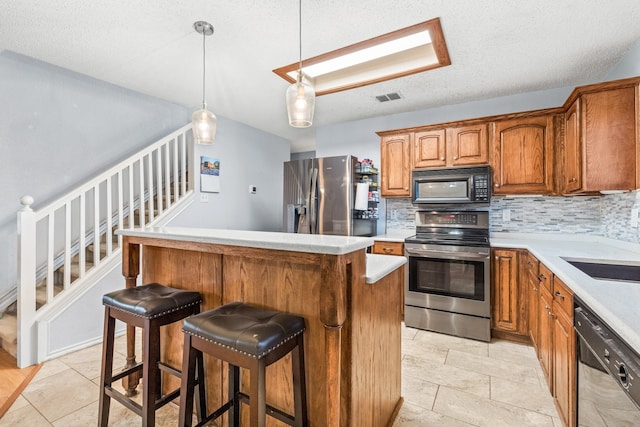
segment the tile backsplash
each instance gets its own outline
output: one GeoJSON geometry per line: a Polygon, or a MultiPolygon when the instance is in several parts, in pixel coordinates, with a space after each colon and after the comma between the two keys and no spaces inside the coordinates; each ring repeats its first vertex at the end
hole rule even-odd
{"type": "MultiPolygon", "coordinates": [[[[490,208],[490,231],[495,232],[563,233],[582,233],[599,235],[627,242],[640,243],[640,229],[636,223],[634,228],[631,217],[640,207],[640,191],[626,193],[601,196],[541,197],[493,197],[490,208]]],[[[386,224],[387,230],[415,229],[415,209],[410,199],[386,199],[386,224]]]]}

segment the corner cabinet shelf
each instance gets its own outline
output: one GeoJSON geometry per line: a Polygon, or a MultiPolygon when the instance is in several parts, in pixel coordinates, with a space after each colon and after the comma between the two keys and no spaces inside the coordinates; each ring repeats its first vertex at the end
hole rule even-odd
{"type": "MultiPolygon", "coordinates": [[[[364,183],[368,184],[367,210],[363,210],[353,209],[354,226],[354,235],[363,236],[373,236],[377,234],[377,221],[379,218],[378,208],[379,198],[378,173],[378,169],[368,166],[366,167],[356,168],[354,184],[357,188],[357,183],[364,183]]],[[[354,194],[357,192],[354,187],[354,194]]]]}

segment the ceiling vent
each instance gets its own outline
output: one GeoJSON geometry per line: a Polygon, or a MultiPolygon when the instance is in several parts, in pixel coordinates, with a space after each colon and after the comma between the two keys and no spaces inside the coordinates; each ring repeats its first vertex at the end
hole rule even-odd
{"type": "Polygon", "coordinates": [[[383,95],[376,96],[376,99],[380,102],[384,102],[401,99],[402,98],[400,94],[396,92],[392,92],[394,93],[390,93],[383,95]]]}

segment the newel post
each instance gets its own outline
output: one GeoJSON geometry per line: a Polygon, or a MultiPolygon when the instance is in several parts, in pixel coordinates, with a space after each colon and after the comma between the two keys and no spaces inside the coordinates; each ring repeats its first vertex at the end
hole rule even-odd
{"type": "Polygon", "coordinates": [[[18,257],[17,314],[17,365],[21,368],[37,363],[37,341],[35,319],[36,307],[36,213],[31,209],[34,199],[30,196],[23,196],[20,200],[22,207],[17,214],[18,257]]]}

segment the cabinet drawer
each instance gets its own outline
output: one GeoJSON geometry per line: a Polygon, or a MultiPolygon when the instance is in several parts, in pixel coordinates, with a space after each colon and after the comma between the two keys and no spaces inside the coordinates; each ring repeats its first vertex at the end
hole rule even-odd
{"type": "Polygon", "coordinates": [[[404,256],[404,244],[401,242],[393,242],[379,241],[375,241],[372,249],[372,253],[376,254],[393,255],[397,255],[404,256]]]}
{"type": "Polygon", "coordinates": [[[551,270],[547,268],[543,263],[539,263],[539,272],[538,276],[541,288],[544,287],[550,292],[552,291],[552,286],[553,274],[551,270]]]}
{"type": "Polygon", "coordinates": [[[525,261],[525,268],[527,272],[528,275],[537,280],[539,275],[539,262],[537,258],[529,253],[528,252],[525,261]]]}
{"type": "Polygon", "coordinates": [[[567,286],[557,277],[555,277],[553,283],[553,295],[554,303],[557,303],[569,318],[572,319],[573,317],[573,294],[567,286]]]}

